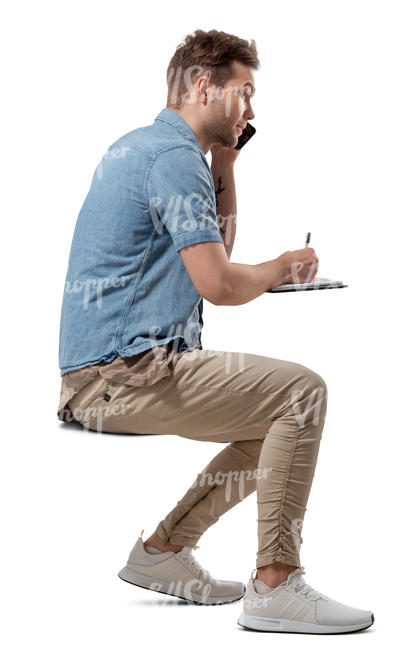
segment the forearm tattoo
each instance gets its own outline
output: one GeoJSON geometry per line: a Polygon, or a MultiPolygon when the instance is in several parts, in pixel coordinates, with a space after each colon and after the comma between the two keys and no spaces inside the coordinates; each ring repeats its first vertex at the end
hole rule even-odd
{"type": "MultiPolygon", "coordinates": [[[[218,182],[218,188],[215,192],[216,200],[216,212],[218,209],[218,195],[226,189],[226,188],[222,186],[222,178],[220,175],[218,182]]],[[[221,228],[219,228],[221,233],[225,234],[225,229],[221,228]]]]}

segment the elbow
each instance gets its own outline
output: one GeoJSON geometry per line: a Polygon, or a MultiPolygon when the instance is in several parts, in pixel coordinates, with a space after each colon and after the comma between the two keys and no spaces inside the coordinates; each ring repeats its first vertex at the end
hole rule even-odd
{"type": "Polygon", "coordinates": [[[215,288],[211,287],[207,290],[197,289],[198,293],[206,300],[216,306],[224,305],[228,304],[229,294],[229,290],[226,286],[223,285],[215,288]]]}
{"type": "Polygon", "coordinates": [[[216,277],[207,276],[204,282],[201,282],[199,287],[196,288],[199,294],[204,298],[216,306],[229,305],[232,294],[232,289],[230,285],[229,274],[217,274],[216,277]]]}
{"type": "Polygon", "coordinates": [[[230,289],[226,284],[222,284],[216,291],[212,298],[211,302],[217,306],[225,306],[230,304],[230,297],[231,293],[230,289]]]}

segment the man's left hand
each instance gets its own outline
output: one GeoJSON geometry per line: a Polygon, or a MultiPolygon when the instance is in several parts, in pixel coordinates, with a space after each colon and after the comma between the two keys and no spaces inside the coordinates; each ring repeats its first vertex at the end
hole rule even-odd
{"type": "Polygon", "coordinates": [[[220,159],[221,161],[233,163],[238,156],[241,150],[237,150],[232,147],[226,147],[218,144],[214,144],[210,149],[212,155],[212,159],[220,159]]]}

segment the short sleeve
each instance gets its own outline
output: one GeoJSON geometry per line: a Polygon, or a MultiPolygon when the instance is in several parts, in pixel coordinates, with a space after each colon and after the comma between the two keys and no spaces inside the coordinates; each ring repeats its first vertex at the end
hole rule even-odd
{"type": "Polygon", "coordinates": [[[164,226],[168,231],[177,251],[191,244],[208,241],[217,241],[223,244],[223,240],[217,223],[216,210],[216,204],[213,181],[209,170],[196,150],[189,147],[177,147],[160,153],[152,164],[148,177],[147,189],[150,214],[158,234],[162,234],[164,226]]]}

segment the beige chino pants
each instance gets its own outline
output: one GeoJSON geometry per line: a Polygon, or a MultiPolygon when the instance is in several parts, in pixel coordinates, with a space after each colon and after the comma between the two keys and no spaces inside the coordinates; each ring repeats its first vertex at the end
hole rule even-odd
{"type": "Polygon", "coordinates": [[[293,362],[247,353],[195,349],[173,360],[173,373],[150,386],[138,388],[105,380],[100,375],[77,394],[69,404],[75,419],[88,428],[99,432],[174,435],[195,440],[228,443],[197,476],[185,495],[158,525],[156,531],[164,541],[194,547],[203,533],[224,513],[256,490],[258,513],[257,525],[258,543],[256,566],[260,567],[277,561],[300,567],[301,531],[318,455],[327,406],[327,387],[321,376],[307,367],[293,362]]]}

